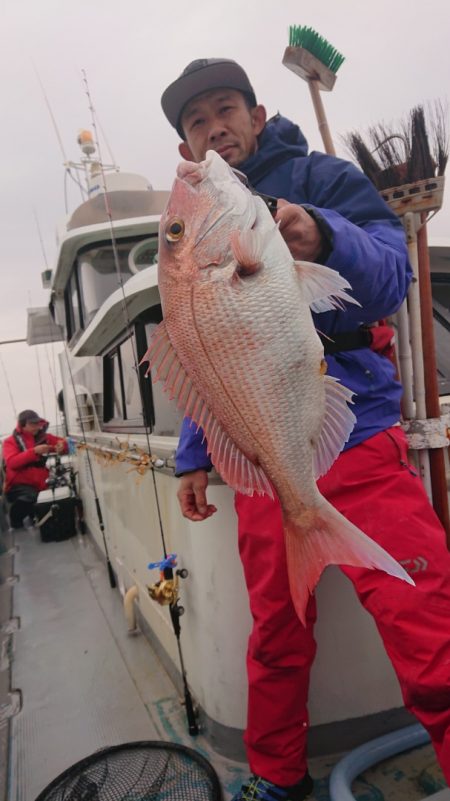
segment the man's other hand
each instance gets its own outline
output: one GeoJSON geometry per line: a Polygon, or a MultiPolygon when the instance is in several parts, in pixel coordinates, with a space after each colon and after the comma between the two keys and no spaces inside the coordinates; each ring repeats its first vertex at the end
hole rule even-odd
{"type": "Polygon", "coordinates": [[[201,521],[206,519],[217,511],[216,507],[207,503],[206,495],[206,491],[208,484],[208,475],[206,470],[198,470],[181,476],[177,494],[182,514],[188,519],[192,521],[201,521]]]}
{"type": "Polygon", "coordinates": [[[50,446],[44,443],[34,446],[34,451],[36,455],[41,455],[48,454],[50,450],[50,446]]]}
{"type": "Polygon", "coordinates": [[[322,252],[324,244],[322,235],[314,219],[299,205],[290,203],[283,199],[279,199],[277,205],[277,209],[274,220],[279,224],[280,231],[287,244],[294,259],[315,262],[322,252]]]}

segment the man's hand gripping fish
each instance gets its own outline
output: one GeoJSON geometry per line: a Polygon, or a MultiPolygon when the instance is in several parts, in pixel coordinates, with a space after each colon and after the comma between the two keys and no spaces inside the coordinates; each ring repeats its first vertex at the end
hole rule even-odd
{"type": "Polygon", "coordinates": [[[160,223],[159,248],[159,283],[164,319],[156,331],[145,358],[149,360],[155,380],[164,381],[164,388],[205,435],[212,462],[226,483],[242,493],[277,494],[282,507],[291,595],[298,615],[304,624],[306,603],[327,564],[338,564],[377,568],[411,583],[415,583],[392,557],[333,508],[319,493],[315,480],[327,472],[348,439],[355,420],[350,408],[352,393],[327,374],[322,344],[315,330],[310,310],[322,312],[355,302],[345,291],[351,287],[338,273],[322,265],[294,261],[264,201],[250,193],[220,156],[210,150],[202,163],[181,162],[169,201],[160,223]]]}

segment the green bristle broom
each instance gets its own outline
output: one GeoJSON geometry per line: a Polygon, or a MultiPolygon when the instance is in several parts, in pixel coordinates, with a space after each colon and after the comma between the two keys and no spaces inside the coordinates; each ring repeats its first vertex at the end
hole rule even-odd
{"type": "Polygon", "coordinates": [[[319,129],[326,153],[336,155],[319,91],[332,91],[336,78],[336,73],[345,58],[328,42],[310,27],[298,26],[290,26],[289,33],[289,45],[285,51],[282,62],[288,68],[307,81],[310,91],[319,129]]]}

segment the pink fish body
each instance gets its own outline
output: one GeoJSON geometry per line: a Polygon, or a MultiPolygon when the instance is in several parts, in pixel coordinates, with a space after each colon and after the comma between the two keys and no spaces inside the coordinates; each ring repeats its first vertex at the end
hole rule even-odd
{"type": "Polygon", "coordinates": [[[264,202],[249,192],[219,155],[210,150],[204,163],[180,163],[170,198],[160,224],[159,259],[159,286],[164,316],[147,353],[155,380],[163,380],[165,389],[194,424],[204,430],[212,462],[226,483],[242,493],[278,494],[283,513],[290,587],[297,613],[303,622],[308,598],[328,563],[379,568],[410,583],[414,582],[392,557],[341,515],[319,493],[315,479],[327,472],[349,437],[355,420],[350,408],[352,393],[327,374],[322,345],[313,325],[311,311],[326,311],[354,300],[347,294],[348,284],[337,272],[321,265],[294,261],[264,202]]]}

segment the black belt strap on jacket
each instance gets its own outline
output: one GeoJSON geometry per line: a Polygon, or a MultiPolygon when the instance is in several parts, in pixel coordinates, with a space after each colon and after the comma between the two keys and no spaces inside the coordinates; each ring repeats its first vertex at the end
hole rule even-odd
{"type": "Polygon", "coordinates": [[[318,333],[324,347],[325,356],[340,352],[370,347],[372,342],[372,334],[369,328],[361,327],[355,331],[341,332],[328,336],[318,333]]]}

